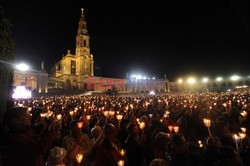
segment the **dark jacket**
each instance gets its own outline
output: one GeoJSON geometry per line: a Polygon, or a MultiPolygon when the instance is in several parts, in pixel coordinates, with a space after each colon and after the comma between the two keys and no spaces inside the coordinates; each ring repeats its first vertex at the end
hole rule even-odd
{"type": "MultiPolygon", "coordinates": [[[[106,139],[103,140],[103,141],[97,149],[97,153],[96,154],[94,166],[117,166],[118,161],[122,158],[121,157],[119,153],[119,150],[111,145],[111,143],[106,139]]],[[[119,146],[118,143],[117,146],[119,146]]]]}
{"type": "Polygon", "coordinates": [[[41,137],[36,135],[32,130],[28,130],[24,131],[11,131],[6,135],[7,145],[10,149],[10,154],[9,154],[4,162],[7,166],[44,166],[44,160],[43,156],[54,139],[54,133],[50,132],[49,133],[46,129],[43,133],[41,137]]]}
{"type": "Polygon", "coordinates": [[[145,165],[145,150],[143,146],[133,137],[132,136],[128,136],[127,140],[125,142],[125,146],[127,155],[128,165],[131,166],[140,166],[145,165]]]}

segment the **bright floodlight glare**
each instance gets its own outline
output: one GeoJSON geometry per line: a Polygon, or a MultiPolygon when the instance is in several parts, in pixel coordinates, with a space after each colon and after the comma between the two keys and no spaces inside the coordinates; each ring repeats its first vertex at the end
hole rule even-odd
{"type": "Polygon", "coordinates": [[[149,95],[155,95],[155,92],[154,91],[150,91],[149,95]]]}
{"type": "Polygon", "coordinates": [[[195,82],[195,78],[191,78],[193,77],[189,78],[188,78],[187,82],[190,84],[194,84],[195,82]]]}
{"type": "Polygon", "coordinates": [[[151,79],[155,79],[155,77],[154,77],[151,79]]]}
{"type": "Polygon", "coordinates": [[[230,78],[230,79],[234,81],[238,80],[239,78],[240,80],[240,77],[236,75],[235,75],[230,78]]]}
{"type": "Polygon", "coordinates": [[[142,76],[141,75],[137,75],[136,78],[137,79],[142,79],[142,76]]]}
{"type": "Polygon", "coordinates": [[[143,78],[144,80],[148,78],[144,76],[143,78]]]}
{"type": "Polygon", "coordinates": [[[20,70],[21,71],[25,71],[29,70],[29,68],[27,64],[22,63],[17,65],[16,64],[16,69],[20,70]]]}
{"type": "Polygon", "coordinates": [[[182,83],[184,81],[182,79],[178,79],[178,83],[182,83]]]}
{"type": "Polygon", "coordinates": [[[203,77],[202,82],[206,83],[204,82],[208,82],[208,78],[204,78],[203,77]]]}
{"type": "Polygon", "coordinates": [[[131,77],[136,77],[136,75],[132,75],[131,77]]]}
{"type": "Polygon", "coordinates": [[[222,81],[222,77],[218,77],[217,76],[216,81],[222,81]]]}

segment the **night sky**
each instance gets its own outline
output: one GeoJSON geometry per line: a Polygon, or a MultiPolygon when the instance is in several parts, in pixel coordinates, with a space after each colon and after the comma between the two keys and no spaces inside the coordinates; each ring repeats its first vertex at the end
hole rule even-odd
{"type": "Polygon", "coordinates": [[[92,0],[51,1],[43,0],[0,0],[7,16],[13,25],[13,38],[15,46],[15,52],[16,62],[24,61],[31,65],[33,69],[39,69],[41,61],[45,61],[45,68],[49,72],[52,65],[61,59],[62,54],[66,54],[69,48],[73,54],[75,47],[75,38],[82,7],[84,10],[85,16],[90,37],[90,48],[95,60],[97,74],[102,76],[124,78],[127,73],[132,74],[137,73],[163,78],[164,72],[169,80],[174,80],[178,77],[191,73],[197,74],[203,76],[205,75],[211,78],[219,75],[225,77],[235,74],[246,76],[250,76],[250,41],[250,27],[249,2],[245,0],[239,2],[239,0],[193,1],[172,1],[168,0],[156,1],[121,1],[95,2],[92,0]]]}

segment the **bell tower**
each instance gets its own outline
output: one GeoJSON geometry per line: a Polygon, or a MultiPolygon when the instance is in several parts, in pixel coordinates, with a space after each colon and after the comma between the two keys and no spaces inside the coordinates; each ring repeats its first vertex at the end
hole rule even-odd
{"type": "Polygon", "coordinates": [[[89,34],[87,28],[87,23],[85,20],[84,13],[84,9],[81,9],[81,14],[80,19],[78,24],[78,28],[76,36],[76,45],[75,54],[78,60],[77,59],[79,65],[77,65],[79,69],[80,73],[80,75],[85,76],[94,76],[94,63],[93,56],[91,53],[90,55],[89,37],[90,39],[89,34]]]}

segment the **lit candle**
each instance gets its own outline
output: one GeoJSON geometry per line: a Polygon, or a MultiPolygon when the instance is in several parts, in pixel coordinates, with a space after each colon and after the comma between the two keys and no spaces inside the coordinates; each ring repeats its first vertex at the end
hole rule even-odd
{"type": "Polygon", "coordinates": [[[246,111],[243,111],[240,113],[241,115],[242,116],[245,118],[247,116],[247,112],[246,111]]]}
{"type": "Polygon", "coordinates": [[[205,119],[204,117],[203,121],[206,127],[208,128],[209,136],[211,136],[210,125],[211,127],[211,120],[209,119],[205,119]]]}
{"type": "Polygon", "coordinates": [[[239,135],[242,141],[246,136],[246,133],[240,132],[239,135]]]}
{"type": "Polygon", "coordinates": [[[120,154],[123,158],[125,155],[126,151],[123,149],[120,150],[120,154]]]}
{"type": "Polygon", "coordinates": [[[87,120],[90,120],[91,116],[92,115],[88,115],[86,116],[87,120]]]}
{"type": "Polygon", "coordinates": [[[32,109],[32,107],[28,107],[28,111],[31,111],[32,109]]]}
{"type": "Polygon", "coordinates": [[[206,127],[210,127],[211,126],[211,122],[210,119],[205,119],[204,117],[203,121],[206,127]]]}
{"type": "Polygon", "coordinates": [[[56,115],[57,120],[61,120],[62,116],[63,115],[60,114],[56,115]]]}
{"type": "Polygon", "coordinates": [[[202,144],[202,141],[200,140],[198,140],[198,144],[202,144]]]}
{"type": "Polygon", "coordinates": [[[179,129],[179,126],[174,126],[173,128],[175,133],[178,133],[179,129]]]}
{"type": "Polygon", "coordinates": [[[140,122],[139,118],[136,118],[137,123],[140,124],[140,122]]]}
{"type": "Polygon", "coordinates": [[[145,125],[144,121],[143,123],[142,121],[139,125],[140,129],[144,129],[145,125]]]}
{"type": "Polygon", "coordinates": [[[244,127],[242,127],[240,128],[242,132],[246,133],[246,128],[244,127]]]}
{"type": "Polygon", "coordinates": [[[118,166],[124,166],[124,160],[120,160],[117,162],[118,166]]]}
{"type": "Polygon", "coordinates": [[[105,117],[109,116],[109,111],[104,111],[103,113],[105,117]]]}
{"type": "Polygon", "coordinates": [[[40,113],[40,116],[41,118],[45,118],[46,117],[46,113],[40,113]]]}
{"type": "Polygon", "coordinates": [[[77,122],[77,125],[80,130],[83,126],[83,122],[81,121],[82,122],[77,122]]]}
{"type": "Polygon", "coordinates": [[[83,154],[77,154],[76,157],[77,164],[78,162],[80,164],[81,163],[83,158],[83,154]]]}
{"type": "Polygon", "coordinates": [[[108,113],[112,116],[114,116],[115,112],[116,111],[111,111],[108,113]]]}
{"type": "Polygon", "coordinates": [[[240,142],[240,138],[237,134],[233,134],[232,136],[233,140],[236,145],[236,150],[238,154],[239,152],[238,143],[240,142]]]}
{"type": "Polygon", "coordinates": [[[173,130],[173,126],[171,125],[169,125],[168,128],[170,132],[170,134],[173,130]]]}
{"type": "Polygon", "coordinates": [[[117,117],[116,118],[120,121],[123,117],[123,115],[119,114],[115,116],[117,117]]]}
{"type": "Polygon", "coordinates": [[[74,112],[72,111],[69,112],[70,116],[73,116],[74,112]]]}

